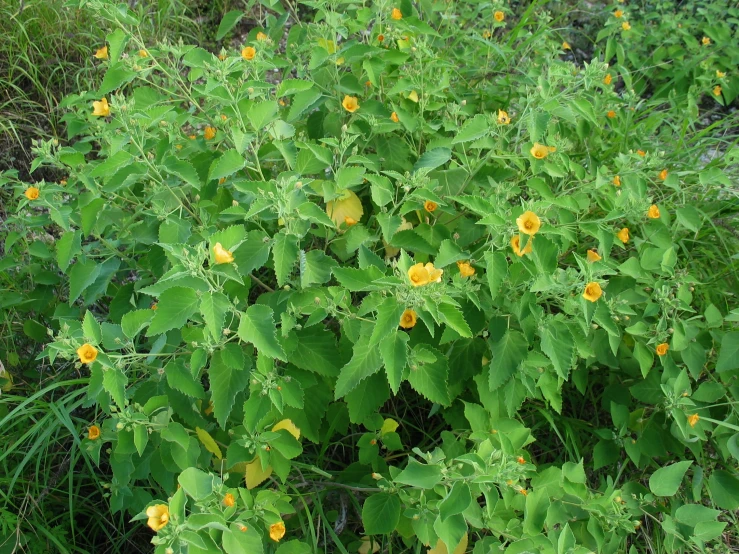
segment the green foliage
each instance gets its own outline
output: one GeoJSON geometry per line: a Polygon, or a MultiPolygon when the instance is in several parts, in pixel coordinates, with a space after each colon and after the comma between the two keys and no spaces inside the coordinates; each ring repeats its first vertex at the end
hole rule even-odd
{"type": "MultiPolygon", "coordinates": [[[[579,66],[563,58],[561,42],[540,2],[515,15],[501,6],[430,1],[412,5],[303,2],[304,20],[288,29],[289,12],[275,1],[246,36],[234,35],[253,14],[228,10],[214,29],[216,40],[234,36],[218,53],[180,41],[148,42],[140,32],[146,14],[104,2],[76,1],[107,26],[108,57],[92,92],[73,93],[64,100],[67,141],[39,142],[32,170],[49,168],[68,176],[65,182],[26,183],[9,171],[0,180],[18,212],[8,218],[2,278],[15,284],[27,276],[34,290],[3,295],[3,307],[40,316],[22,325],[42,360],[76,369],[80,375],[68,397],[92,409],[89,423],[58,414],[90,472],[103,472],[110,513],[149,525],[156,553],[357,551],[377,538],[392,552],[622,552],[627,544],[696,552],[717,546],[739,503],[739,450],[736,267],[725,262],[736,248],[736,146],[716,142],[710,162],[704,156],[710,143],[694,108],[704,76],[692,65],[687,88],[659,72],[645,74],[643,53],[655,36],[635,44],[649,17],[609,15],[592,60],[579,66]]],[[[718,48],[703,62],[729,68],[732,52],[723,21],[706,30],[718,48]]],[[[0,418],[31,418],[24,401],[0,418]]],[[[5,392],[15,388],[15,367],[0,374],[5,392]]],[[[37,445],[17,463],[27,466],[37,445]]]]}

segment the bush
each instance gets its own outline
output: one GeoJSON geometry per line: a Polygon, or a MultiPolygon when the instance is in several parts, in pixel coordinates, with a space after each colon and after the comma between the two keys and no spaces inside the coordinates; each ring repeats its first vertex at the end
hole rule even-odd
{"type": "MultiPolygon", "coordinates": [[[[95,409],[76,443],[88,461],[113,475],[102,483],[112,510],[149,524],[157,553],[354,551],[465,552],[620,552],[658,540],[667,551],[699,550],[719,543],[738,506],[736,380],[739,371],[735,265],[719,273],[736,244],[736,147],[726,148],[697,129],[697,110],[674,108],[699,101],[695,92],[646,100],[635,91],[623,45],[637,25],[608,37],[604,53],[582,68],[561,58],[570,52],[536,4],[519,14],[477,3],[423,3],[419,12],[404,0],[398,6],[310,3],[311,15],[287,29],[288,13],[268,17],[246,35],[241,51],[212,52],[182,43],[147,44],[137,31],[141,19],[126,7],[84,1],[109,27],[101,88],[64,99],[69,144],[40,142],[32,168],[55,167],[69,177],[31,186],[6,173],[19,204],[4,247],[15,260],[39,259],[31,274],[49,280],[67,302],[56,305],[43,358],[72,365],[84,375],[86,400],[95,409]],[[709,147],[720,152],[710,162],[701,157],[709,147]]],[[[216,31],[219,39],[233,31],[243,14],[229,11],[216,31]]]]}

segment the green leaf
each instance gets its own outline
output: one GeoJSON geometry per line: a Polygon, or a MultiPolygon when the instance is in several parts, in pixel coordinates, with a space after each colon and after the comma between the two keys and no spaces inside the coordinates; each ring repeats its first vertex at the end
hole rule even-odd
{"type": "Polygon", "coordinates": [[[240,369],[235,369],[223,360],[223,351],[216,351],[212,358],[209,371],[211,399],[213,403],[214,415],[221,428],[225,430],[228,419],[233,407],[236,396],[246,388],[249,384],[251,360],[246,357],[244,367],[240,369]]]}
{"type": "Polygon", "coordinates": [[[385,493],[381,493],[370,496],[366,499],[363,505],[362,514],[362,522],[364,526],[364,532],[369,535],[384,534],[392,533],[395,529],[399,522],[401,513],[401,502],[397,495],[385,493]]]}
{"type": "Polygon", "coordinates": [[[458,333],[462,338],[471,338],[472,334],[471,330],[459,308],[451,304],[445,303],[438,304],[438,310],[441,321],[458,333]]]}
{"type": "Polygon", "coordinates": [[[192,164],[185,160],[181,160],[172,156],[168,156],[164,161],[161,167],[167,172],[179,178],[194,187],[195,189],[200,190],[202,183],[199,175],[192,164]]]}
{"type": "Polygon", "coordinates": [[[83,329],[84,337],[88,339],[96,344],[100,344],[102,341],[102,330],[100,325],[91,312],[87,309],[83,321],[83,329]]]}
{"type": "Polygon", "coordinates": [[[56,257],[58,266],[62,272],[66,272],[71,260],[81,252],[81,233],[78,229],[77,231],[66,231],[56,243],[56,257]]]}
{"type": "Polygon", "coordinates": [[[219,341],[222,337],[224,321],[226,313],[231,307],[231,302],[223,293],[210,291],[203,294],[200,301],[200,312],[214,340],[219,341]]]}
{"type": "Polygon", "coordinates": [[[388,400],[390,395],[388,385],[382,373],[376,373],[359,382],[359,385],[346,395],[344,399],[348,407],[350,421],[353,423],[362,423],[370,415],[374,413],[388,400]]]}
{"type": "Polygon", "coordinates": [[[110,63],[117,63],[130,37],[120,28],[106,35],[106,40],[109,45],[109,57],[110,63]]]}
{"type": "Polygon", "coordinates": [[[124,408],[126,399],[125,388],[128,382],[128,378],[120,369],[114,368],[107,368],[103,370],[103,386],[120,409],[124,408]]]}
{"type": "Polygon", "coordinates": [[[261,102],[252,104],[248,111],[247,116],[254,130],[260,130],[276,119],[278,111],[278,105],[276,101],[272,100],[267,100],[261,102]]]}
{"type": "Polygon", "coordinates": [[[326,255],[322,250],[312,250],[306,253],[302,249],[299,253],[299,263],[301,279],[301,288],[307,288],[314,284],[322,284],[328,282],[331,277],[331,271],[337,264],[336,260],[326,255]]]}
{"type": "Polygon", "coordinates": [[[739,478],[728,471],[719,469],[714,471],[709,479],[708,484],[714,503],[723,510],[735,510],[739,509],[739,478]]]}
{"type": "Polygon", "coordinates": [[[173,329],[183,327],[189,318],[198,310],[199,300],[196,291],[190,288],[180,287],[173,287],[164,291],[159,297],[155,314],[153,319],[147,331],[149,337],[161,334],[173,329]]]}
{"type": "Polygon", "coordinates": [[[233,251],[234,261],[241,275],[248,275],[253,271],[264,266],[268,259],[270,250],[270,242],[267,234],[259,230],[253,230],[248,232],[244,241],[233,251]]]}
{"type": "Polygon", "coordinates": [[[674,496],[678,490],[685,474],[690,466],[693,462],[689,460],[684,460],[659,469],[652,474],[649,479],[649,487],[652,493],[658,496],[666,496],[664,497],[674,496]]]}
{"type": "Polygon", "coordinates": [[[552,361],[553,365],[559,376],[566,380],[568,377],[570,368],[572,364],[574,355],[574,339],[569,329],[566,324],[560,321],[551,321],[541,333],[541,349],[552,361]]]}
{"type": "Polygon", "coordinates": [[[248,307],[246,311],[241,314],[241,319],[238,331],[238,335],[241,340],[252,343],[257,349],[261,353],[273,358],[279,359],[283,361],[287,361],[286,357],[281,345],[277,340],[277,333],[272,310],[269,306],[260,304],[255,304],[248,307]]]}
{"type": "Polygon", "coordinates": [[[550,506],[550,500],[546,489],[542,488],[530,492],[526,497],[524,513],[523,532],[530,536],[534,536],[540,533],[546,520],[548,510],[550,506]]]}
{"type": "Polygon", "coordinates": [[[451,158],[451,151],[449,148],[439,147],[427,151],[418,159],[413,168],[414,171],[418,171],[423,168],[434,169],[447,163],[451,158]]]}
{"type": "Polygon", "coordinates": [[[143,309],[139,310],[133,310],[123,315],[121,319],[121,327],[124,334],[127,338],[132,339],[145,327],[146,327],[153,318],[155,314],[155,311],[150,309],[143,309]]]}
{"type": "Polygon", "coordinates": [[[429,400],[448,407],[451,402],[447,383],[449,370],[446,357],[436,350],[425,346],[417,347],[415,351],[427,355],[429,354],[436,358],[434,362],[419,363],[415,370],[412,365],[409,372],[408,380],[411,385],[416,391],[429,400]]]}
{"type": "Polygon", "coordinates": [[[385,275],[375,266],[370,266],[365,269],[334,267],[332,273],[343,287],[352,292],[378,290],[383,287],[373,284],[374,281],[383,277],[385,275]]]}
{"type": "Polygon", "coordinates": [[[336,173],[335,177],[337,190],[343,190],[362,183],[366,170],[364,167],[356,166],[349,166],[345,167],[341,167],[336,173]]]}
{"type": "Polygon", "coordinates": [[[222,539],[223,550],[227,554],[263,554],[264,550],[261,537],[256,528],[252,525],[246,525],[247,531],[241,531],[241,524],[232,523],[229,530],[223,532],[222,539]]]}
{"type": "Polygon", "coordinates": [[[393,393],[397,395],[402,379],[403,372],[407,363],[407,344],[409,340],[409,336],[404,332],[397,330],[388,336],[380,343],[379,348],[385,368],[388,382],[393,393]]]}
{"type": "Polygon", "coordinates": [[[194,378],[190,371],[184,366],[184,362],[180,361],[174,361],[168,363],[165,367],[165,373],[168,385],[173,389],[193,398],[201,399],[205,398],[205,392],[201,383],[194,378]]]}
{"type": "Polygon", "coordinates": [[[333,333],[324,327],[316,326],[294,332],[298,342],[290,354],[290,362],[299,368],[314,372],[324,376],[332,377],[337,376],[339,372],[336,339],[333,333]]]}
{"type": "Polygon", "coordinates": [[[404,311],[404,306],[398,303],[397,299],[393,296],[388,296],[377,308],[377,315],[376,322],[370,340],[370,346],[375,346],[380,343],[390,334],[397,329],[402,315],[404,311]]]}
{"type": "Polygon", "coordinates": [[[456,135],[452,141],[452,144],[455,144],[467,142],[475,140],[487,134],[490,128],[488,117],[482,114],[478,114],[464,124],[462,128],[456,135]]]}
{"type": "Polygon", "coordinates": [[[725,333],[722,340],[718,360],[716,364],[716,371],[721,372],[730,371],[739,368],[739,330],[725,333]]]}
{"type": "Polygon", "coordinates": [[[104,77],[97,95],[103,97],[109,93],[119,88],[123,85],[131,81],[136,77],[137,73],[128,69],[123,62],[110,65],[104,77]]]}
{"type": "Polygon", "coordinates": [[[432,464],[421,464],[416,459],[409,457],[407,467],[397,475],[394,480],[397,483],[408,485],[414,487],[426,489],[432,489],[442,481],[441,466],[432,464]]]}
{"type": "Polygon", "coordinates": [[[465,511],[472,501],[472,498],[469,486],[464,481],[456,481],[447,495],[439,505],[439,511],[442,522],[451,516],[459,514],[465,511]]]}
{"type": "Polygon", "coordinates": [[[245,14],[239,10],[233,10],[226,13],[223,17],[219,25],[216,35],[216,40],[219,41],[243,18],[245,14]]]}
{"type": "Polygon", "coordinates": [[[486,263],[486,273],[491,295],[494,299],[497,296],[501,285],[505,279],[508,273],[508,266],[506,256],[501,252],[493,252],[487,251],[484,255],[486,263]]]}
{"type": "Polygon", "coordinates": [[[459,260],[466,260],[470,258],[470,253],[464,251],[453,241],[449,239],[446,239],[441,242],[438,253],[434,261],[435,267],[442,268],[459,260]]]}
{"type": "Polygon", "coordinates": [[[376,373],[381,368],[382,362],[381,356],[378,349],[370,345],[370,334],[364,333],[357,343],[354,345],[352,358],[340,371],[335,388],[335,399],[339,399],[351,391],[364,379],[376,373]]]}
{"type": "Polygon", "coordinates": [[[276,92],[277,98],[292,95],[298,92],[302,92],[312,88],[314,82],[305,80],[293,79],[284,79],[279,85],[276,92]]]}
{"type": "Polygon", "coordinates": [[[227,177],[240,170],[246,165],[246,160],[234,149],[230,149],[225,152],[210,165],[208,180],[212,180],[227,177]]]}
{"type": "Polygon", "coordinates": [[[490,344],[492,357],[490,365],[489,384],[490,390],[494,391],[505,383],[517,370],[519,366],[527,356],[528,347],[528,343],[524,335],[520,331],[508,329],[497,343],[490,344]]]}
{"type": "Polygon", "coordinates": [[[213,475],[204,472],[194,467],[191,467],[184,470],[178,477],[178,482],[187,494],[198,501],[203,500],[213,493],[213,475]]]}
{"type": "Polygon", "coordinates": [[[677,508],[675,515],[675,519],[681,523],[693,527],[699,523],[716,521],[717,517],[721,515],[721,511],[709,508],[708,507],[696,504],[687,504],[677,508]]]}
{"type": "Polygon", "coordinates": [[[72,267],[69,273],[69,303],[70,307],[88,287],[94,283],[101,271],[101,266],[92,260],[87,260],[83,262],[77,261],[72,267]]]}
{"type": "Polygon", "coordinates": [[[272,249],[275,271],[278,286],[282,287],[287,281],[298,258],[298,241],[297,236],[280,233],[275,237],[272,249]]]}

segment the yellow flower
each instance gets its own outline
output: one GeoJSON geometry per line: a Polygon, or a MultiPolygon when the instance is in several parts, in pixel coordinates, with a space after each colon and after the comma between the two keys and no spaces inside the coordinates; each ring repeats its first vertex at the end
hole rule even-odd
{"type": "Polygon", "coordinates": [[[354,219],[348,216],[345,216],[344,221],[345,225],[348,227],[350,227],[357,224],[357,220],[354,219]]]}
{"type": "Polygon", "coordinates": [[[399,122],[399,118],[396,112],[394,111],[393,111],[390,117],[390,118],[393,122],[397,123],[399,122]]]}
{"type": "Polygon", "coordinates": [[[483,38],[488,39],[492,37],[492,33],[488,30],[484,30],[486,31],[483,31],[482,36],[483,38]]]}
{"type": "Polygon", "coordinates": [[[223,497],[223,502],[224,506],[229,507],[233,507],[235,504],[235,499],[233,494],[232,493],[228,493],[223,497]]]}
{"type": "Polygon", "coordinates": [[[336,59],[335,63],[338,67],[338,65],[342,65],[345,61],[345,59],[343,56],[336,59]]]}
{"type": "Polygon", "coordinates": [[[612,181],[612,182],[615,186],[620,187],[621,185],[621,180],[619,175],[615,175],[612,181]]]}
{"type": "Polygon", "coordinates": [[[667,343],[662,343],[658,345],[657,344],[656,351],[657,355],[660,356],[664,356],[668,352],[669,346],[667,343]]]}
{"type": "Polygon", "coordinates": [[[256,40],[262,42],[260,41],[265,41],[269,38],[268,37],[265,33],[260,31],[261,32],[258,32],[256,36],[256,40]]]}
{"type": "Polygon", "coordinates": [[[148,52],[144,49],[140,49],[138,53],[139,57],[143,58],[147,58],[149,56],[148,52]]]}
{"type": "Polygon", "coordinates": [[[352,191],[347,189],[343,192],[341,197],[326,203],[326,213],[334,222],[338,229],[343,224],[347,223],[347,218],[356,222],[360,220],[363,214],[363,209],[361,201],[357,195],[352,191]]]}
{"type": "Polygon", "coordinates": [[[711,44],[711,39],[705,36],[703,37],[702,37],[701,41],[704,46],[707,46],[711,44]]]}
{"type": "Polygon", "coordinates": [[[586,254],[588,262],[593,263],[601,260],[602,258],[598,253],[596,250],[592,249],[588,250],[586,254]]]}
{"type": "Polygon", "coordinates": [[[602,295],[602,290],[598,282],[589,282],[585,287],[582,297],[591,302],[596,302],[602,295]]]}
{"type": "Polygon", "coordinates": [[[26,196],[28,200],[36,200],[39,196],[39,189],[36,187],[30,186],[32,187],[28,187],[24,192],[25,197],[26,196]]]}
{"type": "Polygon", "coordinates": [[[397,8],[393,8],[391,14],[391,18],[394,20],[401,20],[403,17],[401,10],[397,8]]]}
{"type": "Polygon", "coordinates": [[[625,244],[628,242],[630,237],[628,228],[624,227],[617,233],[617,237],[625,244]]]}
{"type": "Polygon", "coordinates": [[[377,37],[378,42],[383,42],[385,38],[384,35],[385,34],[379,34],[377,37]]]}
{"type": "Polygon", "coordinates": [[[716,85],[713,89],[713,94],[716,96],[720,96],[722,92],[722,88],[720,85],[716,85]]]}
{"type": "Polygon", "coordinates": [[[473,268],[469,262],[465,262],[461,261],[457,261],[457,265],[461,276],[465,278],[469,277],[475,274],[476,270],[473,268]]]}
{"type": "Polygon", "coordinates": [[[190,140],[194,140],[198,137],[197,136],[193,134],[194,135],[188,135],[188,137],[190,140]]]}
{"type": "Polygon", "coordinates": [[[526,254],[532,253],[533,249],[533,237],[529,239],[526,245],[522,251],[520,245],[520,236],[517,234],[511,238],[510,244],[514,252],[517,256],[522,257],[526,254]]]}
{"type": "Polygon", "coordinates": [[[433,263],[426,263],[424,267],[428,273],[429,283],[440,283],[443,274],[443,270],[434,268],[433,263]]]}
{"type": "Polygon", "coordinates": [[[552,147],[548,147],[544,145],[535,142],[530,151],[531,155],[535,158],[539,160],[546,158],[552,150],[552,147]]]}
{"type": "Polygon", "coordinates": [[[566,41],[565,40],[562,44],[562,49],[565,50],[571,50],[571,48],[570,44],[566,41]]]}
{"type": "Polygon", "coordinates": [[[88,429],[88,439],[91,440],[95,440],[99,438],[101,433],[100,429],[99,427],[95,425],[91,425],[88,429]]]}
{"type": "Polygon", "coordinates": [[[433,212],[437,209],[438,205],[434,202],[430,200],[426,200],[424,203],[424,209],[429,213],[433,212]]]}
{"type": "Polygon", "coordinates": [[[433,270],[433,265],[427,263],[425,267],[422,263],[417,263],[408,270],[408,274],[411,284],[415,287],[426,285],[431,281],[428,266],[430,266],[433,270]]]}
{"type": "Polygon", "coordinates": [[[94,57],[98,59],[104,60],[108,60],[109,58],[107,45],[100,48],[95,52],[94,57]]]}
{"type": "Polygon", "coordinates": [[[148,518],[147,524],[152,530],[156,532],[163,528],[169,522],[169,510],[167,505],[163,504],[158,504],[148,508],[146,511],[146,515],[148,518]]]}
{"type": "Polygon", "coordinates": [[[242,58],[243,58],[248,61],[249,61],[253,60],[256,55],[256,50],[254,47],[248,46],[244,48],[243,47],[241,54],[242,58]]]}
{"type": "Polygon", "coordinates": [[[610,85],[612,81],[612,77],[610,74],[606,74],[606,75],[603,80],[603,83],[606,85],[610,85]]]}
{"type": "Polygon", "coordinates": [[[407,98],[415,103],[418,103],[419,99],[419,97],[418,93],[414,90],[415,91],[411,91],[408,95],[407,98]]]}
{"type": "Polygon", "coordinates": [[[223,247],[219,241],[213,247],[214,256],[216,264],[222,264],[231,263],[234,261],[234,257],[231,252],[223,247]]]}
{"type": "Polygon", "coordinates": [[[700,419],[699,415],[697,414],[692,414],[687,417],[688,424],[692,427],[693,429],[700,419]]]}
{"type": "Polygon", "coordinates": [[[345,95],[345,96],[342,102],[344,109],[351,113],[355,112],[361,106],[359,106],[357,97],[345,95]]]}
{"type": "Polygon", "coordinates": [[[204,136],[206,140],[212,140],[216,135],[217,129],[211,126],[206,126],[204,130],[204,136]]]}
{"type": "Polygon", "coordinates": [[[405,329],[409,329],[414,327],[417,321],[417,315],[415,311],[411,309],[406,309],[403,313],[400,319],[399,326],[405,329]]]}
{"type": "Polygon", "coordinates": [[[506,111],[500,110],[499,108],[498,112],[497,121],[498,123],[503,125],[507,125],[511,122],[509,116],[506,111]]]}
{"type": "Polygon", "coordinates": [[[625,21],[625,22],[622,23],[622,28],[624,31],[628,31],[632,28],[631,27],[630,23],[625,21]]]}
{"type": "Polygon", "coordinates": [[[526,496],[528,495],[528,491],[526,489],[522,489],[518,492],[524,496],[526,496]]]}
{"type": "Polygon", "coordinates": [[[725,77],[726,75],[726,73],[719,70],[716,70],[716,77],[720,79],[725,77]]]}
{"type": "Polygon", "coordinates": [[[607,113],[607,117],[611,119],[615,118],[616,116],[616,112],[613,110],[609,110],[607,113]]]}
{"type": "Polygon", "coordinates": [[[494,19],[498,22],[503,22],[505,18],[505,15],[503,11],[496,11],[494,14],[494,19]]]}
{"type": "Polygon", "coordinates": [[[659,174],[659,178],[664,181],[665,180],[666,180],[668,175],[668,171],[667,169],[663,169],[659,174]]]}
{"type": "Polygon", "coordinates": [[[103,98],[99,101],[93,101],[93,116],[106,117],[110,115],[110,109],[106,98],[103,98]]]}
{"type": "Polygon", "coordinates": [[[650,207],[647,214],[649,218],[654,219],[658,219],[660,216],[660,212],[658,206],[654,204],[650,206],[650,207]]]}
{"type": "Polygon", "coordinates": [[[622,10],[618,9],[613,14],[616,18],[620,18],[622,17],[624,13],[622,10]]]}
{"type": "Polygon", "coordinates": [[[87,364],[91,363],[97,358],[98,351],[95,347],[88,343],[86,343],[79,347],[76,352],[82,364],[87,364]]]}
{"type": "Polygon", "coordinates": [[[270,526],[269,533],[271,539],[277,542],[281,540],[285,536],[286,530],[284,522],[278,522],[270,526]]]}
{"type": "Polygon", "coordinates": [[[637,149],[637,154],[642,157],[644,157],[646,154],[646,152],[640,149],[638,151],[637,149]]]}
{"type": "Polygon", "coordinates": [[[538,232],[541,226],[541,220],[536,214],[531,211],[526,211],[519,217],[516,220],[517,225],[520,232],[532,236],[538,232]]]}

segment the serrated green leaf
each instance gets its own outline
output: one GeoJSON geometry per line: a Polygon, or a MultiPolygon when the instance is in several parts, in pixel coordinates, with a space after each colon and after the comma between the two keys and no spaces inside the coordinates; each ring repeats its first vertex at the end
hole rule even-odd
{"type": "Polygon", "coordinates": [[[405,309],[403,305],[398,303],[397,299],[393,296],[388,296],[377,308],[377,316],[375,325],[370,340],[370,346],[375,346],[385,339],[388,335],[397,330],[401,317],[405,309]]]}
{"type": "Polygon", "coordinates": [[[356,388],[347,394],[344,399],[348,408],[350,421],[353,423],[362,423],[370,415],[376,412],[390,397],[390,392],[386,381],[382,373],[375,373],[359,383],[356,388]]]}
{"type": "Polygon", "coordinates": [[[467,121],[456,135],[452,141],[452,144],[455,144],[467,142],[475,140],[485,135],[489,132],[490,128],[489,122],[487,116],[479,114],[467,121]]]}
{"type": "Polygon", "coordinates": [[[255,103],[250,107],[247,116],[254,130],[260,130],[277,118],[278,108],[277,102],[273,100],[266,100],[261,102],[255,103]]]}
{"type": "Polygon", "coordinates": [[[383,287],[373,284],[373,281],[381,278],[384,274],[375,266],[370,266],[365,269],[334,267],[332,272],[341,285],[351,292],[379,290],[383,287]]]}
{"type": "Polygon", "coordinates": [[[450,405],[451,401],[448,388],[448,365],[446,357],[436,350],[428,347],[423,346],[417,349],[419,352],[430,353],[437,359],[433,362],[429,362],[420,364],[415,368],[411,367],[408,376],[408,381],[415,390],[430,401],[446,406],[450,405]]]}
{"type": "Polygon", "coordinates": [[[382,364],[382,360],[379,352],[377,348],[370,346],[370,334],[364,333],[354,346],[352,358],[340,371],[335,388],[335,399],[339,399],[351,391],[364,379],[378,372],[382,364]]]}
{"type": "Polygon", "coordinates": [[[121,317],[121,327],[124,334],[127,338],[132,339],[145,327],[146,327],[153,318],[155,314],[155,311],[150,309],[144,309],[140,310],[135,310],[128,312],[121,317]]]}
{"type": "Polygon", "coordinates": [[[83,332],[85,337],[96,344],[100,344],[102,341],[102,330],[100,324],[89,310],[87,310],[83,320],[83,332]]]}
{"type": "Polygon", "coordinates": [[[120,369],[114,368],[107,368],[103,370],[103,387],[110,395],[113,400],[120,409],[124,408],[126,396],[125,391],[128,382],[128,378],[120,369]]]}
{"type": "Polygon", "coordinates": [[[170,362],[165,367],[165,373],[168,385],[172,388],[184,394],[193,398],[201,399],[205,398],[205,392],[201,383],[195,379],[191,373],[185,367],[183,362],[170,362]]]}
{"type": "Polygon", "coordinates": [[[438,310],[441,321],[456,331],[461,337],[468,338],[472,338],[472,332],[463,315],[459,308],[451,304],[445,303],[438,304],[438,310]]]}
{"type": "Polygon", "coordinates": [[[278,286],[283,286],[292,272],[294,266],[297,261],[299,249],[297,236],[280,233],[275,237],[272,250],[275,272],[278,286]]]}
{"type": "Polygon", "coordinates": [[[439,147],[427,151],[418,159],[413,168],[414,171],[418,171],[423,168],[434,169],[447,163],[451,158],[451,151],[449,148],[439,147]]]}
{"type": "Polygon", "coordinates": [[[508,329],[498,341],[490,345],[492,357],[489,370],[489,387],[492,392],[504,384],[517,370],[520,364],[526,358],[528,347],[528,343],[524,335],[519,331],[508,329]]]}
{"type": "Polygon", "coordinates": [[[56,243],[56,257],[58,266],[62,272],[66,272],[67,269],[73,258],[77,256],[81,251],[81,233],[78,229],[77,231],[66,231],[56,243]]]}
{"type": "Polygon", "coordinates": [[[299,263],[301,279],[301,288],[307,288],[314,284],[323,284],[330,280],[332,270],[337,264],[336,260],[328,256],[321,250],[312,250],[306,253],[300,250],[299,257],[299,263]]]}
{"type": "Polygon", "coordinates": [[[249,385],[251,360],[246,357],[244,365],[241,369],[235,369],[224,361],[221,351],[216,351],[212,357],[209,370],[210,392],[213,405],[213,413],[221,428],[225,430],[236,396],[249,385]]]}
{"type": "Polygon", "coordinates": [[[329,377],[335,377],[339,372],[336,339],[333,333],[326,328],[316,326],[296,331],[297,343],[289,356],[291,362],[297,367],[329,377]]]}
{"type": "Polygon", "coordinates": [[[87,288],[94,283],[101,271],[101,265],[92,260],[86,260],[85,262],[79,261],[73,265],[69,273],[69,303],[71,306],[87,288]]]}
{"type": "Polygon", "coordinates": [[[198,310],[199,299],[196,291],[190,288],[180,287],[173,287],[163,291],[159,298],[156,311],[147,331],[147,336],[153,336],[161,334],[175,328],[180,328],[184,326],[189,318],[198,310]]]}
{"type": "Polygon", "coordinates": [[[208,329],[215,340],[219,341],[222,337],[225,315],[231,307],[231,302],[223,293],[210,291],[201,295],[200,306],[200,312],[203,317],[208,329]]]}
{"type": "Polygon", "coordinates": [[[494,299],[498,294],[500,287],[508,273],[508,265],[505,255],[501,252],[493,252],[487,251],[484,255],[486,263],[486,275],[490,290],[491,295],[494,299]]]}
{"type": "Polygon", "coordinates": [[[553,321],[541,332],[541,349],[551,360],[559,376],[566,380],[573,362],[574,352],[574,339],[569,329],[565,323],[558,321],[553,321]]]}
{"type": "Polygon", "coordinates": [[[211,180],[225,178],[240,170],[246,165],[246,161],[238,151],[234,149],[230,149],[225,152],[210,165],[208,180],[211,180]]]}
{"type": "Polygon", "coordinates": [[[260,353],[264,354],[269,357],[287,361],[286,357],[281,345],[277,340],[277,334],[273,311],[268,305],[257,304],[249,306],[245,312],[241,314],[241,321],[238,330],[238,335],[241,340],[252,343],[260,353]]]}
{"type": "Polygon", "coordinates": [[[453,241],[449,239],[446,239],[441,242],[438,253],[434,261],[435,267],[442,268],[459,260],[466,260],[470,258],[469,252],[464,251],[453,241]]]}
{"type": "Polygon", "coordinates": [[[308,90],[313,86],[313,82],[299,79],[284,79],[279,85],[276,92],[276,97],[281,97],[290,95],[308,90]]]}

